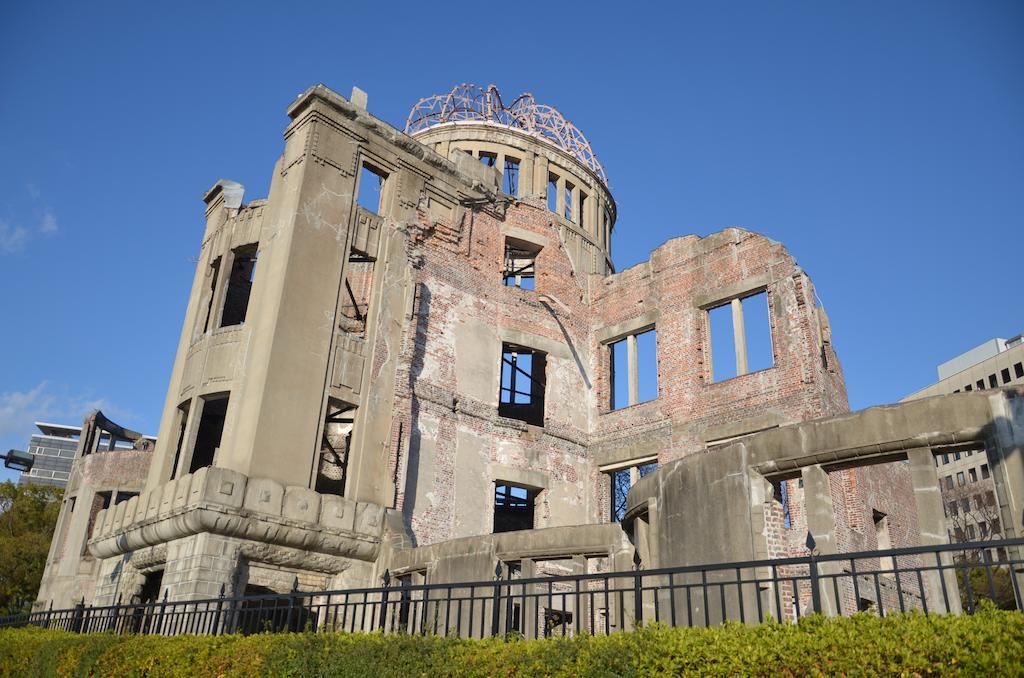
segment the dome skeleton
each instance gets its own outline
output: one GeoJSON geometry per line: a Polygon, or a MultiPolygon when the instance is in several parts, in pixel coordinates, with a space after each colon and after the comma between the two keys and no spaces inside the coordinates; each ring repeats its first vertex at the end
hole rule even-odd
{"type": "Polygon", "coordinates": [[[607,187],[607,178],[604,170],[589,142],[580,130],[552,106],[537,103],[531,93],[522,93],[509,106],[505,105],[496,86],[491,84],[485,89],[474,84],[462,83],[443,95],[436,95],[422,99],[413,106],[406,123],[405,132],[411,136],[435,126],[449,123],[475,121],[494,123],[521,130],[550,143],[566,152],[595,173],[607,187]]]}

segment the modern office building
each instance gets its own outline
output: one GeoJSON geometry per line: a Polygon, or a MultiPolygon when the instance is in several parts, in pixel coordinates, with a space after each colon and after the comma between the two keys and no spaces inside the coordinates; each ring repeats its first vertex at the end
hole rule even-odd
{"type": "Polygon", "coordinates": [[[904,401],[942,394],[976,391],[1007,386],[1024,384],[1024,334],[1019,334],[1011,339],[993,338],[939,365],[937,369],[938,381],[907,396],[904,401]]]}

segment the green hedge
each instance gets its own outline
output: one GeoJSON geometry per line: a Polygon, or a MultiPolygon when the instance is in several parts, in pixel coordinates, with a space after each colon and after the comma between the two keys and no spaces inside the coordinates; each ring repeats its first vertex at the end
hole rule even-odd
{"type": "Polygon", "coordinates": [[[7,676],[253,676],[430,676],[612,676],[700,674],[737,675],[905,674],[954,673],[991,676],[1024,675],[1024,614],[987,608],[972,616],[895,615],[883,619],[868,614],[832,619],[809,617],[796,624],[767,624],[751,627],[732,623],[713,629],[672,629],[658,625],[610,636],[529,641],[471,640],[368,634],[272,634],[213,637],[180,636],[172,638],[99,634],[81,635],[32,628],[0,631],[0,674],[7,676]]]}

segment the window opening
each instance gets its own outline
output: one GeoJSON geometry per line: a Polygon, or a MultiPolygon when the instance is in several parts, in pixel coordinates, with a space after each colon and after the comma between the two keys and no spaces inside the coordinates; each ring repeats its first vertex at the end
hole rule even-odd
{"type": "Polygon", "coordinates": [[[257,244],[250,244],[234,250],[232,264],[221,322],[222,327],[228,326],[241,325],[245,323],[257,258],[257,244]]]}
{"type": "Polygon", "coordinates": [[[792,517],[789,493],[788,482],[784,480],[779,483],[779,489],[780,501],[782,505],[783,515],[783,524],[784,528],[789,529],[792,527],[792,517]]]}
{"type": "Polygon", "coordinates": [[[971,391],[973,390],[973,386],[969,384],[964,387],[964,391],[971,391]]]}
{"type": "Polygon", "coordinates": [[[387,177],[386,173],[364,162],[361,166],[357,204],[364,209],[374,214],[382,214],[383,187],[387,177]]]}
{"type": "Polygon", "coordinates": [[[610,375],[610,408],[614,410],[656,399],[658,395],[657,337],[655,327],[628,336],[609,345],[610,375]]]}
{"type": "Polygon", "coordinates": [[[503,189],[505,193],[514,197],[518,196],[519,188],[519,173],[520,161],[514,158],[506,157],[504,165],[503,182],[503,189]]]}
{"type": "Polygon", "coordinates": [[[990,477],[990,473],[988,464],[981,464],[981,476],[983,479],[987,479],[990,477]]]}
{"type": "Polygon", "coordinates": [[[505,255],[503,275],[503,285],[512,286],[530,290],[535,290],[535,262],[540,249],[528,243],[507,238],[505,242],[505,255]]]}
{"type": "Polygon", "coordinates": [[[765,290],[712,308],[707,311],[711,343],[712,381],[717,382],[775,366],[769,315],[768,296],[765,290]]]}
{"type": "Polygon", "coordinates": [[[133,492],[119,491],[116,496],[114,503],[115,505],[123,503],[140,494],[137,492],[133,492]]]}
{"type": "MultiPolygon", "coordinates": [[[[874,509],[873,512],[873,519],[875,527],[877,546],[878,550],[890,550],[892,546],[887,515],[874,509]]],[[[879,557],[879,565],[881,570],[890,570],[887,572],[883,572],[882,576],[895,578],[895,562],[892,556],[879,557]]]]}
{"type": "Polygon", "coordinates": [[[352,433],[356,407],[329,397],[320,451],[319,464],[314,488],[318,493],[344,496],[345,491],[352,433]]]}
{"type": "Polygon", "coordinates": [[[494,519],[494,533],[533,529],[534,523],[535,502],[537,491],[523,486],[502,482],[497,482],[495,488],[494,519]]]}
{"type": "Polygon", "coordinates": [[[585,228],[589,225],[586,218],[587,203],[588,195],[582,191],[579,191],[579,201],[577,222],[580,226],[585,228]]]}
{"type": "Polygon", "coordinates": [[[207,333],[211,329],[211,321],[216,294],[221,258],[217,257],[211,265],[209,274],[210,280],[210,285],[207,291],[207,299],[205,315],[203,326],[203,334],[207,333]]]}
{"type": "Polygon", "coordinates": [[[969,477],[971,483],[977,482],[978,476],[976,468],[970,468],[968,473],[969,477]]]}
{"type": "Polygon", "coordinates": [[[157,570],[145,574],[144,579],[139,595],[139,602],[144,605],[158,602],[162,584],[163,570],[157,570]]]}
{"type": "Polygon", "coordinates": [[[657,462],[648,462],[629,467],[610,471],[607,474],[610,480],[610,521],[615,522],[621,521],[625,514],[627,507],[627,501],[629,490],[640,478],[644,477],[657,469],[657,462]]]}
{"type": "Polygon", "coordinates": [[[497,160],[497,154],[483,151],[479,152],[479,159],[481,163],[488,167],[495,167],[497,160]]]}
{"type": "Polygon", "coordinates": [[[965,483],[965,477],[963,472],[961,471],[956,474],[957,480],[957,485],[962,487],[965,483]]]}
{"type": "Polygon", "coordinates": [[[177,427],[177,440],[170,477],[170,479],[174,479],[177,475],[181,454],[185,440],[186,427],[191,403],[191,399],[181,404],[177,409],[176,415],[177,427]]]}
{"type": "Polygon", "coordinates": [[[565,635],[567,629],[571,628],[573,620],[573,616],[572,612],[564,610],[549,608],[544,608],[544,636],[549,637],[561,635],[565,635]]]}
{"type": "Polygon", "coordinates": [[[995,373],[988,376],[989,387],[994,388],[998,387],[998,383],[995,373]]]}
{"type": "Polygon", "coordinates": [[[550,212],[557,213],[558,191],[558,176],[550,172],[548,176],[547,196],[548,208],[550,212]]]}
{"type": "Polygon", "coordinates": [[[212,466],[214,462],[216,452],[220,445],[229,398],[227,395],[207,397],[203,399],[199,424],[189,470],[189,473],[193,473],[201,468],[212,466]]]}
{"type": "Polygon", "coordinates": [[[498,415],[517,419],[539,426],[543,426],[544,412],[546,354],[526,347],[505,343],[502,347],[502,367],[498,415]]]}
{"type": "Polygon", "coordinates": [[[574,221],[575,214],[573,207],[573,193],[574,185],[568,182],[565,182],[563,196],[563,217],[570,221],[574,221]]]}
{"type": "Polygon", "coordinates": [[[976,386],[978,390],[984,390],[985,386],[984,385],[984,379],[980,379],[976,381],[976,386]]]}
{"type": "Polygon", "coordinates": [[[373,280],[374,262],[368,259],[352,256],[349,260],[345,273],[344,282],[341,292],[339,324],[339,328],[347,332],[361,336],[365,333],[373,280]]]}
{"type": "Polygon", "coordinates": [[[1024,378],[1024,363],[1017,362],[1013,365],[1016,378],[1024,378]]]}
{"type": "Polygon", "coordinates": [[[1011,380],[1010,372],[1008,368],[1003,368],[1000,373],[1002,379],[1002,383],[1005,384],[1009,383],[1011,380]]]}

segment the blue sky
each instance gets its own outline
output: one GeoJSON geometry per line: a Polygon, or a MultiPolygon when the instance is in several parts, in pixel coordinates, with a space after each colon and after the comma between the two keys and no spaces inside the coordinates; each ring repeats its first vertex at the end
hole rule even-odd
{"type": "Polygon", "coordinates": [[[126,426],[156,433],[203,225],[202,194],[221,176],[245,183],[248,198],[265,197],[291,99],[317,81],[346,94],[354,84],[369,92],[370,112],[400,127],[417,98],[446,91],[459,82],[496,83],[509,99],[524,90],[557,107],[585,132],[606,168],[620,211],[612,246],[620,269],[638,262],[667,238],[739,225],[782,241],[810,274],[830,316],[854,409],[896,400],[935,379],[935,365],[989,338],[1024,332],[1020,285],[1024,222],[1024,2],[772,2],[571,4],[479,3],[446,10],[441,3],[329,3],[319,6],[222,3],[4,3],[0,11],[0,391],[0,448],[23,447],[36,419],[76,422],[95,405],[126,426]]]}

